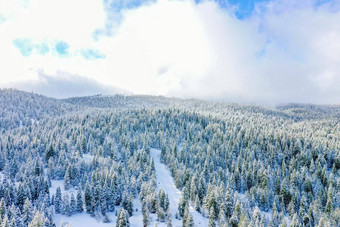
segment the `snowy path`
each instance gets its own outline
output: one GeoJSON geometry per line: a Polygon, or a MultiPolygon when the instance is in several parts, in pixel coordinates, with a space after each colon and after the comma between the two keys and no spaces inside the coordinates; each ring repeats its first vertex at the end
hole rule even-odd
{"type": "MultiPolygon", "coordinates": [[[[175,215],[178,209],[178,204],[181,193],[176,187],[173,179],[169,171],[165,165],[160,162],[160,155],[161,151],[156,149],[151,149],[150,153],[154,160],[156,172],[157,183],[158,187],[162,188],[168,195],[169,196],[170,204],[170,209],[173,219],[173,226],[182,226],[182,221],[179,221],[175,219],[175,215]]],[[[196,226],[208,226],[208,218],[203,217],[201,214],[194,210],[192,206],[190,206],[190,212],[193,216],[194,222],[196,226]]]]}

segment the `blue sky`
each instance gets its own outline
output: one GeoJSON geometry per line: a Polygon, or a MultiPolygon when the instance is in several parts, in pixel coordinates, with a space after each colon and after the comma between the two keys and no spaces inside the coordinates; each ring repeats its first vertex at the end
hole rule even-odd
{"type": "MultiPolygon", "coordinates": [[[[79,78],[111,87],[115,87],[138,94],[164,95],[188,98],[192,97],[274,105],[287,102],[340,103],[340,67],[338,63],[340,59],[340,1],[336,0],[199,0],[72,0],[1,0],[0,5],[0,57],[7,61],[0,69],[0,86],[19,87],[19,84],[27,84],[27,89],[46,94],[50,89],[41,89],[47,78],[44,74],[49,75],[49,86],[59,86],[55,91],[63,90],[62,86],[69,82],[72,86],[81,85],[79,78]],[[73,81],[75,77],[66,75],[77,75],[77,80],[73,81]],[[62,78],[60,72],[64,72],[62,78]]],[[[88,91],[97,91],[100,86],[88,91]]]]}
{"type": "MultiPolygon", "coordinates": [[[[238,19],[245,19],[250,17],[254,12],[257,7],[263,4],[270,2],[272,0],[211,0],[218,4],[221,8],[228,9],[233,9],[233,12],[238,19]]],[[[153,3],[158,1],[154,0],[104,0],[103,3],[107,8],[108,11],[113,11],[118,12],[125,9],[131,9],[140,7],[144,4],[148,4],[153,3]]],[[[316,6],[318,6],[336,1],[334,0],[316,0],[311,3],[316,6]]],[[[197,4],[204,2],[204,0],[193,0],[197,4]]],[[[287,2],[293,2],[288,0],[287,2]]],[[[303,0],[299,2],[303,2],[303,0]]]]}

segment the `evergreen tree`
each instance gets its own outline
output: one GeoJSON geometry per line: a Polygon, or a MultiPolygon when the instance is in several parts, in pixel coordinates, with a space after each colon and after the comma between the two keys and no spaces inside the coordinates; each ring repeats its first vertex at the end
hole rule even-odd
{"type": "Polygon", "coordinates": [[[290,193],[288,184],[286,179],[284,179],[281,185],[280,194],[281,202],[286,206],[288,205],[291,199],[291,195],[290,193]]]}
{"type": "Polygon", "coordinates": [[[87,213],[93,213],[94,211],[92,201],[92,194],[90,186],[88,182],[87,181],[85,187],[84,192],[85,208],[87,213]]]}
{"type": "Polygon", "coordinates": [[[199,199],[198,195],[196,195],[194,205],[195,210],[199,212],[201,211],[199,199]]]}
{"type": "Polygon", "coordinates": [[[71,177],[71,170],[70,165],[69,165],[66,170],[64,178],[64,189],[66,190],[68,190],[72,187],[71,180],[72,182],[71,177]]]}
{"type": "Polygon", "coordinates": [[[168,227],[172,227],[172,220],[171,215],[168,219],[167,226],[168,227]]]}
{"type": "Polygon", "coordinates": [[[292,227],[300,227],[301,225],[299,219],[295,213],[292,220],[292,221],[290,225],[292,227]]]}
{"type": "Polygon", "coordinates": [[[38,211],[37,211],[34,216],[33,220],[27,225],[30,227],[45,227],[45,218],[43,214],[42,214],[38,211]]]}
{"type": "Polygon", "coordinates": [[[287,224],[285,219],[283,218],[280,225],[278,226],[281,227],[287,227],[287,224]]]}
{"type": "Polygon", "coordinates": [[[240,209],[240,205],[239,201],[237,201],[235,207],[234,211],[229,221],[230,226],[233,227],[237,227],[240,221],[241,210],[240,209]]]}
{"type": "Polygon", "coordinates": [[[234,210],[233,205],[232,199],[231,197],[228,190],[227,189],[225,196],[225,207],[224,205],[225,212],[227,219],[231,217],[233,213],[233,208],[234,210]]]}
{"type": "Polygon", "coordinates": [[[18,225],[15,218],[13,216],[9,224],[10,227],[17,227],[18,225]]]}
{"type": "Polygon", "coordinates": [[[145,202],[143,202],[142,205],[143,222],[143,226],[145,227],[148,226],[149,222],[149,211],[147,206],[145,202]]]}
{"type": "Polygon", "coordinates": [[[33,217],[33,208],[31,203],[29,199],[27,198],[26,198],[23,208],[22,214],[22,218],[25,225],[27,225],[32,221],[33,217]]]}
{"type": "Polygon", "coordinates": [[[0,201],[0,217],[3,219],[6,213],[6,206],[3,196],[0,201]]]}
{"type": "Polygon", "coordinates": [[[75,198],[73,194],[71,194],[70,205],[70,213],[71,215],[75,214],[77,210],[77,206],[75,198]]]}
{"type": "Polygon", "coordinates": [[[69,199],[69,195],[68,194],[64,194],[63,201],[62,210],[62,214],[69,216],[73,215],[72,214],[70,203],[69,199]]]}
{"type": "Polygon", "coordinates": [[[193,217],[190,212],[188,212],[185,225],[187,227],[194,227],[195,226],[194,223],[193,217]]]}
{"type": "Polygon", "coordinates": [[[111,221],[108,215],[106,213],[104,216],[103,223],[110,223],[111,221]]]}
{"type": "Polygon", "coordinates": [[[6,214],[2,220],[1,225],[1,227],[10,227],[10,223],[8,219],[8,217],[6,214]]]}
{"type": "Polygon", "coordinates": [[[45,158],[46,162],[48,162],[50,158],[54,156],[54,150],[52,145],[50,145],[45,154],[45,158]]]}
{"type": "Polygon", "coordinates": [[[260,224],[261,218],[261,214],[259,208],[256,206],[253,212],[253,216],[252,214],[250,225],[253,226],[259,226],[260,224]]]}
{"type": "Polygon", "coordinates": [[[133,207],[132,198],[131,194],[129,197],[126,193],[123,196],[122,202],[122,206],[128,213],[130,218],[131,215],[132,217],[133,211],[133,207]]]}
{"type": "Polygon", "coordinates": [[[185,208],[188,204],[188,198],[189,200],[188,192],[185,186],[182,191],[181,197],[180,197],[178,205],[178,209],[180,217],[183,217],[184,216],[185,208]]]}
{"type": "Polygon", "coordinates": [[[222,226],[226,224],[227,223],[226,210],[225,203],[223,203],[225,202],[221,203],[220,210],[219,215],[218,213],[219,226],[222,226]]]}
{"type": "Polygon", "coordinates": [[[162,207],[158,206],[157,209],[157,220],[163,222],[165,221],[165,213],[162,207]]]}
{"type": "Polygon", "coordinates": [[[185,226],[186,226],[188,218],[189,218],[190,213],[187,205],[184,209],[184,212],[182,221],[182,225],[185,226]]]}
{"type": "Polygon", "coordinates": [[[22,184],[19,184],[19,185],[17,193],[16,201],[16,205],[22,210],[23,206],[25,202],[26,196],[25,197],[25,192],[24,188],[22,184]]]}
{"type": "Polygon", "coordinates": [[[209,217],[208,227],[216,227],[216,224],[214,219],[209,217]]]}
{"type": "Polygon", "coordinates": [[[60,187],[59,186],[56,190],[55,201],[54,200],[55,211],[57,214],[61,213],[62,209],[62,196],[60,187]]]}
{"type": "Polygon", "coordinates": [[[327,202],[325,207],[325,211],[327,214],[331,214],[333,210],[333,203],[332,201],[333,199],[331,187],[330,187],[328,191],[328,193],[327,202]]]}
{"type": "Polygon", "coordinates": [[[118,215],[116,225],[116,227],[127,227],[131,226],[129,224],[128,215],[127,211],[123,208],[121,208],[118,215]]]}
{"type": "Polygon", "coordinates": [[[81,184],[78,185],[77,195],[76,208],[76,212],[78,213],[82,213],[84,209],[83,206],[83,198],[82,193],[81,184]]]}

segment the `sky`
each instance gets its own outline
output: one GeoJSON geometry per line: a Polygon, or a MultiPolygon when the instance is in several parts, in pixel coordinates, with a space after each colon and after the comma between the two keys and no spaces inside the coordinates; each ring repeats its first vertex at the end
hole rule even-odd
{"type": "Polygon", "coordinates": [[[118,93],[160,95],[184,98],[195,98],[270,105],[294,103],[340,104],[340,0],[131,0],[0,0],[0,87],[12,87],[60,98],[85,95],[118,93]]]}

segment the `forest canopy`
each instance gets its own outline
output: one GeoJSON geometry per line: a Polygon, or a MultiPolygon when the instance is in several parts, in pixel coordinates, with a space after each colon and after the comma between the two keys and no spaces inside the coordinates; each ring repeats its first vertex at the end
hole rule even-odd
{"type": "Polygon", "coordinates": [[[150,96],[94,96],[64,99],[56,99],[11,89],[0,90],[0,222],[2,226],[43,226],[55,226],[55,214],[70,216],[79,213],[88,213],[107,221],[107,212],[117,212],[117,226],[129,226],[129,218],[134,214],[133,200],[138,199],[142,203],[143,223],[145,227],[149,222],[149,214],[157,214],[157,220],[171,226],[168,194],[156,187],[154,160],[150,157],[150,149],[161,149],[161,160],[169,169],[176,185],[182,192],[176,218],[183,220],[183,226],[193,226],[193,220],[187,207],[191,206],[209,220],[209,226],[337,226],[340,222],[340,107],[293,104],[270,109],[257,106],[232,104],[197,100],[187,100],[150,96]],[[64,184],[52,193],[50,189],[53,181],[60,181],[64,184]],[[63,192],[73,190],[75,194],[63,192]]]}

